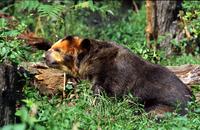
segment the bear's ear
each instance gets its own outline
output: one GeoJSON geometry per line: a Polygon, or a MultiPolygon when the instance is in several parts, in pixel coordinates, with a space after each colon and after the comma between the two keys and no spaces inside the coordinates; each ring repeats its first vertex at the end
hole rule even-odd
{"type": "Polygon", "coordinates": [[[83,39],[81,43],[80,44],[80,48],[84,50],[89,51],[91,46],[91,41],[88,39],[83,39]]]}
{"type": "Polygon", "coordinates": [[[74,38],[74,36],[67,36],[63,39],[65,40],[72,41],[74,38]]]}

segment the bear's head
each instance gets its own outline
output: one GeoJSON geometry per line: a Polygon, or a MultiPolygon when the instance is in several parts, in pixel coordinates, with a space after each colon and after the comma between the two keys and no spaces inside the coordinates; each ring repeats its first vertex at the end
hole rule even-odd
{"type": "Polygon", "coordinates": [[[78,75],[78,68],[77,64],[82,56],[84,54],[88,52],[90,48],[90,40],[88,39],[83,39],[78,37],[72,36],[68,36],[60,40],[53,44],[51,48],[45,53],[46,64],[50,67],[62,70],[68,74],[69,75],[77,77],[78,75]]]}

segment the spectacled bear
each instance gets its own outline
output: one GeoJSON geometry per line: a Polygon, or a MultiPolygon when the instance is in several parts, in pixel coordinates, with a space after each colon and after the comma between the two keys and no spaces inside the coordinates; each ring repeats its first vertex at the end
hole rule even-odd
{"type": "Polygon", "coordinates": [[[130,50],[116,43],[112,42],[101,41],[92,39],[85,39],[78,37],[72,36],[68,36],[53,44],[52,47],[45,53],[46,61],[47,65],[54,68],[60,69],[64,71],[68,74],[72,76],[77,77],[91,81],[92,85],[92,89],[95,95],[100,94],[103,90],[109,96],[117,97],[121,97],[129,92],[135,96],[143,103],[146,110],[151,111],[156,110],[154,111],[164,110],[165,112],[170,111],[175,109],[178,104],[181,114],[185,114],[187,112],[186,108],[187,104],[191,99],[191,92],[186,85],[179,80],[176,75],[171,72],[166,68],[156,64],[153,64],[149,62],[144,60],[130,51],[130,50]]]}

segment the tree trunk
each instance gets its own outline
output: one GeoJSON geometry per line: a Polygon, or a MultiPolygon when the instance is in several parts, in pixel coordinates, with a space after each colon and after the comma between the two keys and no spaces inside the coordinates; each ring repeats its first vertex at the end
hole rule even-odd
{"type": "Polygon", "coordinates": [[[0,64],[0,99],[0,126],[2,126],[7,124],[14,123],[15,122],[15,118],[16,98],[16,93],[17,79],[17,75],[16,68],[9,64],[0,64]]]}
{"type": "Polygon", "coordinates": [[[157,48],[162,48],[166,49],[167,54],[171,54],[171,43],[170,45],[171,40],[177,37],[177,33],[179,30],[177,22],[178,18],[178,8],[182,1],[183,0],[162,0],[164,1],[157,0],[155,1],[149,0],[146,1],[147,20],[147,26],[146,30],[147,36],[147,42],[149,45],[150,41],[150,40],[154,40],[157,48]],[[158,46],[157,45],[158,36],[164,36],[164,38],[158,46]]]}
{"type": "Polygon", "coordinates": [[[153,33],[153,29],[154,31],[153,27],[153,23],[152,19],[153,21],[152,15],[153,17],[153,1],[149,0],[147,0],[146,3],[146,18],[147,16],[146,20],[147,24],[146,31],[146,36],[147,46],[150,48],[152,48],[150,41],[152,40],[153,36],[155,33],[153,33]]]}

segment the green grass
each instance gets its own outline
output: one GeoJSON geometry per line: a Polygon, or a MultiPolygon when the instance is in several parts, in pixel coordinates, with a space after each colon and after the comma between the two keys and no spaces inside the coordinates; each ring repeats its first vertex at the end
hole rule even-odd
{"type": "Polygon", "coordinates": [[[167,66],[176,66],[186,64],[200,64],[200,58],[199,56],[195,56],[189,55],[183,54],[185,55],[177,56],[172,56],[169,58],[164,59],[166,60],[162,60],[160,64],[167,66]]]}
{"type": "Polygon", "coordinates": [[[104,95],[99,98],[95,104],[94,102],[95,98],[93,96],[88,83],[82,82],[78,87],[77,91],[78,91],[79,98],[66,99],[62,100],[60,96],[54,96],[50,98],[48,97],[39,95],[37,90],[28,87],[25,91],[26,93],[26,97],[29,101],[34,103],[38,109],[38,113],[35,118],[40,122],[35,122],[35,124],[39,124],[49,130],[59,130],[72,129],[73,127],[77,127],[81,129],[88,129],[95,130],[99,128],[103,129],[116,130],[130,130],[134,129],[141,130],[147,129],[151,130],[157,130],[155,129],[164,130],[172,129],[176,130],[183,129],[187,130],[192,129],[200,129],[200,115],[200,104],[193,101],[189,106],[189,113],[185,116],[181,116],[174,114],[167,113],[165,118],[159,121],[156,117],[149,117],[146,112],[144,112],[142,105],[138,104],[135,98],[129,95],[120,100],[114,99],[109,98],[104,95]],[[73,104],[75,105],[68,105],[73,104]]]}

